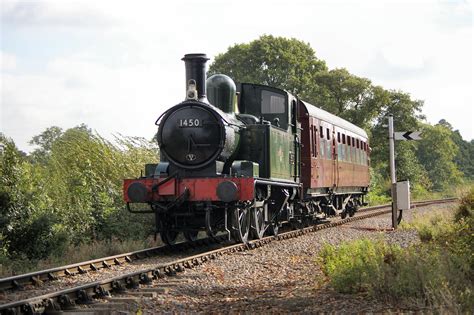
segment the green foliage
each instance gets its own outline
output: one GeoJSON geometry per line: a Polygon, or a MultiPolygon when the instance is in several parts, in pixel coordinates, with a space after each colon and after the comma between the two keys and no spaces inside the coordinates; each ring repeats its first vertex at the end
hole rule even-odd
{"type": "Polygon", "coordinates": [[[455,218],[457,222],[464,220],[468,221],[473,220],[474,220],[474,187],[471,187],[470,191],[464,195],[461,199],[460,205],[457,212],[456,213],[455,218]]]}
{"type": "Polygon", "coordinates": [[[379,86],[373,86],[370,80],[352,75],[345,69],[336,69],[328,71],[321,71],[316,74],[314,82],[314,87],[307,100],[311,103],[321,108],[350,121],[355,124],[364,128],[370,127],[370,123],[377,117],[384,105],[388,100],[389,93],[379,86]]]}
{"type": "Polygon", "coordinates": [[[145,238],[151,231],[153,222],[149,216],[133,216],[125,210],[122,198],[122,179],[137,177],[144,165],[157,160],[157,146],[140,138],[116,137],[115,143],[111,143],[93,132],[84,125],[63,131],[59,128],[51,127],[31,141],[39,146],[29,157],[24,157],[16,148],[13,142],[2,135],[0,139],[0,160],[1,170],[0,203],[1,207],[0,232],[2,239],[2,247],[10,257],[25,257],[29,259],[36,259],[62,255],[65,248],[72,244],[76,245],[93,241],[117,239],[121,240],[145,238]]]}
{"type": "Polygon", "coordinates": [[[451,185],[459,184],[463,174],[458,170],[454,160],[458,152],[458,148],[452,140],[451,135],[452,132],[444,126],[439,124],[434,126],[426,125],[423,126],[423,139],[419,144],[417,154],[419,160],[426,170],[435,190],[441,191],[451,185]]]}
{"type": "Polygon", "coordinates": [[[289,39],[282,37],[276,37],[269,35],[263,35],[259,39],[246,44],[237,44],[229,48],[225,53],[217,55],[213,63],[209,69],[209,75],[217,73],[223,73],[228,75],[236,81],[240,82],[255,83],[268,85],[286,90],[298,95],[305,96],[312,92],[316,73],[327,69],[324,61],[317,59],[314,51],[308,44],[293,38],[289,39]]]}
{"type": "Polygon", "coordinates": [[[374,296],[390,299],[397,303],[401,301],[416,306],[429,306],[432,310],[436,309],[442,312],[468,312],[474,308],[474,256],[472,252],[474,241],[474,226],[472,218],[472,211],[474,196],[474,189],[471,194],[464,198],[453,222],[451,217],[434,215],[417,219],[411,223],[403,223],[402,228],[416,229],[422,242],[404,249],[394,245],[388,245],[385,241],[361,240],[344,243],[338,247],[325,245],[321,252],[319,261],[332,286],[338,291],[346,293],[367,292],[374,296]]]}
{"type": "MultiPolygon", "coordinates": [[[[409,94],[399,91],[388,91],[389,95],[389,100],[379,113],[371,130],[371,139],[370,144],[372,149],[371,156],[371,162],[374,167],[378,169],[380,173],[389,179],[389,166],[388,162],[389,154],[389,144],[387,140],[388,132],[387,127],[389,114],[393,114],[396,130],[416,130],[419,125],[419,120],[423,118],[421,111],[424,102],[417,100],[412,100],[409,94]]],[[[410,143],[396,142],[395,150],[397,165],[397,178],[402,179],[409,179],[412,184],[419,184],[427,188],[431,187],[425,171],[416,158],[416,144],[410,143]]]]}
{"type": "Polygon", "coordinates": [[[320,255],[322,259],[321,261],[324,271],[330,278],[331,285],[340,292],[347,293],[354,293],[368,290],[374,276],[380,273],[386,255],[393,255],[401,249],[396,248],[392,248],[381,242],[375,242],[368,240],[359,240],[351,243],[344,243],[337,247],[326,244],[321,251],[320,255]]]}
{"type": "Polygon", "coordinates": [[[51,151],[54,142],[61,136],[63,132],[61,128],[55,126],[48,128],[43,132],[39,135],[33,137],[29,143],[32,145],[36,145],[40,147],[31,154],[30,158],[34,161],[41,163],[45,163],[51,151]]]}
{"type": "Polygon", "coordinates": [[[371,180],[370,185],[370,189],[366,199],[371,206],[376,205],[386,204],[391,201],[390,194],[391,185],[389,179],[383,176],[380,170],[375,169],[372,167],[370,167],[370,176],[371,180]]]}

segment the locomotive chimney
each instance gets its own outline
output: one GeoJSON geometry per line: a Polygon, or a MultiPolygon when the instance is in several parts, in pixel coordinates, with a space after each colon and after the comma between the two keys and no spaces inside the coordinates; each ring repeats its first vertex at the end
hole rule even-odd
{"type": "Polygon", "coordinates": [[[185,61],[186,75],[186,90],[187,92],[186,99],[196,99],[207,102],[206,95],[206,64],[209,59],[205,54],[200,54],[186,54],[181,60],[185,61]]]}

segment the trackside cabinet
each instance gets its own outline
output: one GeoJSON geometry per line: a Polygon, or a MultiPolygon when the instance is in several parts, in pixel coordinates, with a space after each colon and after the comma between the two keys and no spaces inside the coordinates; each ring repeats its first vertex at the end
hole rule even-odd
{"type": "Polygon", "coordinates": [[[408,180],[406,181],[400,181],[396,183],[396,196],[397,206],[398,210],[406,210],[410,209],[411,204],[410,203],[410,185],[408,180]]]}

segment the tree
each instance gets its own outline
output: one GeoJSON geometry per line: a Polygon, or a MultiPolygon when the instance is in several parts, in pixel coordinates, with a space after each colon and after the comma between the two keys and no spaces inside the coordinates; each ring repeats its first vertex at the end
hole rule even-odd
{"type": "Polygon", "coordinates": [[[210,67],[209,74],[223,73],[232,77],[235,81],[268,85],[286,90],[308,102],[332,113],[340,116],[364,128],[368,128],[388,99],[388,93],[381,87],[372,85],[370,80],[352,75],[345,69],[336,69],[328,71],[324,61],[317,58],[314,51],[307,43],[294,39],[265,35],[247,44],[237,44],[231,47],[224,53],[218,55],[210,67]]]}
{"type": "Polygon", "coordinates": [[[63,133],[62,129],[56,126],[53,126],[48,128],[40,134],[32,138],[29,144],[38,146],[38,148],[32,152],[31,157],[32,160],[39,163],[44,163],[50,153],[53,144],[63,133]]]}
{"type": "Polygon", "coordinates": [[[426,170],[435,190],[441,191],[451,185],[459,184],[462,177],[462,173],[458,169],[454,161],[454,159],[458,153],[459,149],[452,139],[451,136],[451,130],[445,126],[440,124],[433,126],[427,124],[423,126],[423,139],[420,141],[417,154],[419,160],[426,170]]]}
{"type": "MultiPolygon", "coordinates": [[[[419,121],[425,118],[421,113],[423,101],[417,100],[412,100],[409,94],[401,91],[392,90],[387,92],[387,103],[382,107],[380,112],[375,120],[375,124],[372,128],[371,146],[372,150],[371,157],[372,165],[377,169],[388,177],[389,171],[388,159],[389,155],[388,140],[388,131],[387,127],[389,114],[393,114],[395,129],[399,131],[406,130],[417,130],[420,124],[419,121]]],[[[417,144],[397,142],[395,148],[397,164],[397,179],[409,179],[413,185],[420,185],[427,189],[431,187],[431,183],[427,175],[425,170],[416,157],[417,144]]]]}
{"type": "Polygon", "coordinates": [[[310,95],[315,83],[315,77],[318,72],[327,70],[325,62],[317,58],[313,49],[308,44],[293,38],[289,39],[282,37],[276,37],[269,35],[263,35],[258,39],[246,44],[237,44],[229,48],[225,53],[217,55],[209,70],[209,75],[217,73],[222,73],[228,75],[238,82],[254,83],[268,85],[286,90],[296,95],[303,97],[310,95]]]}
{"type": "Polygon", "coordinates": [[[454,159],[454,161],[460,171],[469,179],[474,180],[474,139],[470,142],[463,140],[459,130],[454,130],[451,124],[444,119],[441,119],[437,125],[443,126],[451,131],[451,138],[458,148],[459,149],[454,159]]]}
{"type": "Polygon", "coordinates": [[[117,136],[115,143],[109,142],[86,127],[82,125],[63,131],[56,127],[49,128],[34,138],[33,142],[39,146],[35,151],[35,159],[23,156],[12,141],[0,134],[0,241],[0,257],[6,253],[11,257],[26,257],[32,259],[38,259],[62,254],[65,247],[71,243],[78,244],[95,240],[112,239],[137,239],[146,237],[152,229],[152,219],[147,216],[133,216],[125,210],[122,197],[122,179],[136,177],[146,163],[157,161],[157,145],[140,138],[130,138],[117,136]]]}
{"type": "Polygon", "coordinates": [[[315,105],[332,113],[346,119],[359,126],[368,128],[373,120],[380,112],[383,106],[388,103],[389,97],[388,92],[379,86],[373,86],[370,80],[350,74],[347,70],[342,68],[328,71],[322,71],[316,74],[314,83],[315,87],[310,97],[309,101],[315,105]]]}
{"type": "Polygon", "coordinates": [[[59,218],[53,213],[49,213],[47,198],[42,189],[45,185],[38,176],[38,169],[27,160],[16,147],[13,141],[0,134],[0,175],[0,237],[6,245],[4,248],[11,257],[25,255],[30,258],[40,258],[48,256],[53,250],[59,248],[67,236],[66,231],[54,231],[53,226],[59,218]]]}

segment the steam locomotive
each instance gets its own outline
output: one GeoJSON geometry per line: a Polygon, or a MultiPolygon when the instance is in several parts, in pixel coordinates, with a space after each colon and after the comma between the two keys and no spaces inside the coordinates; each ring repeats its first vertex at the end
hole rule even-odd
{"type": "Polygon", "coordinates": [[[316,220],[338,215],[342,217],[352,216],[363,202],[369,186],[369,151],[368,138],[365,131],[343,119],[318,108],[281,89],[263,85],[242,83],[237,86],[227,75],[216,74],[206,80],[206,64],[209,59],[205,54],[186,54],[184,58],[186,73],[186,99],[163,113],[155,122],[158,127],[157,140],[160,150],[160,163],[146,165],[144,175],[136,179],[125,179],[123,185],[124,199],[130,212],[150,212],[155,214],[156,230],[165,244],[173,245],[181,232],[188,241],[196,240],[199,231],[205,231],[210,238],[223,232],[236,241],[245,243],[252,238],[262,238],[265,234],[276,235],[283,224],[291,224],[298,227],[305,226],[316,220]]]}

